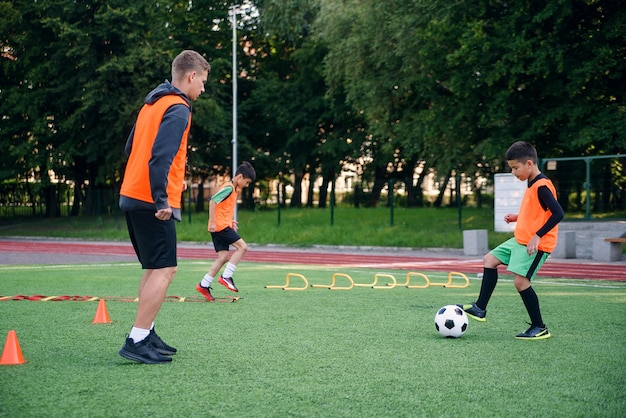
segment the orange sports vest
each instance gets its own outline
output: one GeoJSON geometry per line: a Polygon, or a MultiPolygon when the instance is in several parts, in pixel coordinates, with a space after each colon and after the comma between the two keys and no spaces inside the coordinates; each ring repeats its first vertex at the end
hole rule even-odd
{"type": "MultiPolygon", "coordinates": [[[[238,195],[233,186],[233,191],[231,193],[227,198],[220,202],[216,204],[214,211],[215,222],[216,226],[216,232],[221,231],[227,227],[232,227],[234,216],[235,208],[237,203],[238,195]]],[[[228,186],[232,186],[233,185],[227,184],[220,189],[221,190],[228,186]]]]}
{"type": "MultiPolygon", "coordinates": [[[[189,105],[183,98],[177,95],[165,95],[152,104],[145,104],[140,110],[135,127],[131,153],[126,168],[120,194],[124,196],[150,203],[154,203],[151,191],[149,176],[149,161],[152,155],[152,149],[164,114],[172,105],[179,104],[189,105]]],[[[181,208],[181,198],[185,173],[188,134],[191,124],[191,112],[187,126],[183,134],[179,149],[174,158],[168,174],[168,183],[167,187],[168,203],[171,208],[181,208]]]]}
{"type": "MultiPolygon", "coordinates": [[[[556,198],[556,190],[553,184],[548,178],[537,180],[531,187],[526,188],[519,211],[514,234],[517,242],[526,246],[534,234],[544,225],[551,215],[552,212],[544,210],[539,201],[538,196],[538,188],[541,186],[547,186],[556,198]]],[[[557,244],[558,225],[542,237],[538,246],[539,250],[549,253],[551,253],[557,244]]]]}

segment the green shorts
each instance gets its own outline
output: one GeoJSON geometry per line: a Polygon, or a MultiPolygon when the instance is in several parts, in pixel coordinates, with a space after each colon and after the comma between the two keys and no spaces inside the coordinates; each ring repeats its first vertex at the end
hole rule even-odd
{"type": "Polygon", "coordinates": [[[534,255],[528,255],[526,246],[518,243],[515,238],[511,238],[493,249],[490,253],[504,264],[507,265],[507,271],[527,278],[531,281],[550,254],[543,251],[539,251],[534,255]]]}

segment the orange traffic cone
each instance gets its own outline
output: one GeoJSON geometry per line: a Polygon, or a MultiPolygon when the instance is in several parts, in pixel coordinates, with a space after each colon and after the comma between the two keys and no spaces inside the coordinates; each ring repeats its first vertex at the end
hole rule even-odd
{"type": "Polygon", "coordinates": [[[109,323],[111,322],[107,308],[104,299],[100,299],[97,310],[94,319],[91,323],[109,323]]]}
{"type": "Polygon", "coordinates": [[[14,330],[10,330],[8,333],[5,344],[0,361],[0,365],[10,365],[21,364],[25,363],[17,338],[16,334],[14,330]]]}

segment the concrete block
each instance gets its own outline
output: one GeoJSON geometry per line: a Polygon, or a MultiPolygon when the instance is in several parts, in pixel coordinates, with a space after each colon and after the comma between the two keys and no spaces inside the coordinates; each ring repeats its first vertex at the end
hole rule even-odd
{"type": "Polygon", "coordinates": [[[599,261],[617,261],[621,260],[622,255],[621,250],[621,243],[612,243],[604,241],[604,238],[595,238],[593,242],[593,259],[599,261]]]}
{"type": "Polygon", "coordinates": [[[488,242],[488,232],[485,228],[480,230],[463,230],[463,244],[464,254],[467,256],[485,255],[489,251],[488,242]]]}
{"type": "Polygon", "coordinates": [[[576,231],[559,231],[557,241],[557,245],[551,254],[551,257],[555,258],[564,259],[576,258],[576,231]]]}

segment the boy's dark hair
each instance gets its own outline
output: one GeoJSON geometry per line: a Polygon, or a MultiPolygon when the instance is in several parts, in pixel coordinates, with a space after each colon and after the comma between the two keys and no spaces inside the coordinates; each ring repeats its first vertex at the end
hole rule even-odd
{"type": "Polygon", "coordinates": [[[255,170],[252,165],[248,162],[244,161],[239,166],[236,171],[235,175],[241,174],[244,178],[248,178],[255,182],[256,177],[256,173],[255,170]]]}
{"type": "Polygon", "coordinates": [[[505,158],[507,161],[514,160],[524,163],[528,160],[530,160],[535,164],[537,164],[538,156],[535,148],[530,144],[526,142],[522,141],[517,141],[511,145],[508,149],[505,154],[505,158]]]}

